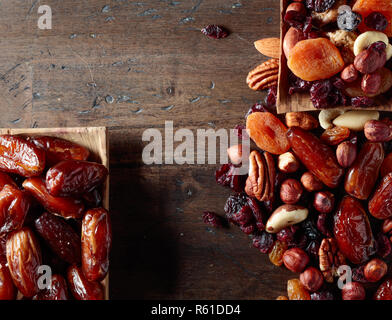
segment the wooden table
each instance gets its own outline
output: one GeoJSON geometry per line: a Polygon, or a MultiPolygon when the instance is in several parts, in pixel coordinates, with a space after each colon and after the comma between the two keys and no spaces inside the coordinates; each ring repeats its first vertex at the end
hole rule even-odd
{"type": "Polygon", "coordinates": [[[203,210],[211,210],[223,214],[223,206],[230,191],[215,184],[214,173],[217,165],[144,165],[140,154],[147,142],[142,142],[142,132],[149,127],[163,130],[165,120],[173,120],[175,128],[231,129],[237,124],[244,124],[244,115],[250,106],[263,96],[248,89],[245,80],[248,71],[265,59],[253,48],[253,40],[279,34],[279,0],[247,1],[209,0],[150,0],[138,1],[116,0],[57,1],[51,0],[0,1],[0,93],[1,127],[108,126],[110,135],[111,207],[114,236],[111,265],[110,290],[112,299],[273,299],[285,292],[286,280],[295,275],[271,265],[267,256],[252,248],[250,239],[235,227],[215,231],[203,223],[201,217],[203,210]],[[198,31],[207,24],[221,24],[233,31],[227,39],[210,40],[198,31]],[[51,30],[40,30],[37,26],[39,5],[51,6],[53,17],[51,30]]]}

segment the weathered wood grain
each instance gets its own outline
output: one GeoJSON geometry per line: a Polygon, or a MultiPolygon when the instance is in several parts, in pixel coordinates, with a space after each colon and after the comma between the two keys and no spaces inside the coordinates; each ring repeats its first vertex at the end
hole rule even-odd
{"type": "Polygon", "coordinates": [[[277,0],[254,1],[202,0],[148,0],[142,1],[110,0],[62,1],[48,0],[43,3],[51,6],[53,14],[53,30],[41,30],[37,28],[37,10],[42,1],[0,1],[0,96],[0,127],[22,128],[27,127],[103,126],[109,127],[110,151],[110,200],[114,236],[110,280],[110,296],[114,299],[139,298],[180,299],[272,299],[284,293],[287,279],[294,276],[269,264],[268,257],[251,247],[250,239],[234,227],[221,230],[211,230],[201,220],[202,210],[211,210],[223,214],[223,205],[230,192],[216,185],[214,179],[215,165],[178,166],[174,165],[145,166],[142,161],[141,153],[145,144],[141,139],[143,131],[148,128],[163,129],[165,120],[173,120],[175,128],[188,128],[195,132],[199,128],[231,128],[238,124],[244,124],[244,115],[251,105],[263,98],[263,94],[249,90],[245,82],[248,71],[265,59],[254,49],[253,40],[279,35],[279,4],[277,0]],[[227,39],[211,40],[200,34],[200,28],[211,23],[224,25],[233,32],[227,39]],[[6,93],[23,78],[16,97],[6,93]],[[1,82],[4,75],[9,82],[1,82]]]}

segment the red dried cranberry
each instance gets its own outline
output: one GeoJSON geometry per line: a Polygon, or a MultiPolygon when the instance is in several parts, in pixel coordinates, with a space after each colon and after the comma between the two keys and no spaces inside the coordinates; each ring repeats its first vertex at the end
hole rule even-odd
{"type": "Polygon", "coordinates": [[[330,106],[330,98],[331,100],[330,94],[332,90],[333,87],[330,80],[326,80],[314,81],[310,89],[310,97],[312,102],[316,109],[317,108],[325,108],[330,106]]]}
{"type": "Polygon", "coordinates": [[[332,233],[328,227],[328,215],[325,213],[321,213],[323,214],[319,214],[317,221],[317,228],[323,235],[327,237],[331,237],[332,235],[332,233]]]}
{"type": "Polygon", "coordinates": [[[298,226],[290,226],[292,227],[287,227],[283,229],[276,234],[278,240],[284,242],[286,242],[290,247],[295,245],[295,235],[298,230],[298,226]]]}
{"type": "Polygon", "coordinates": [[[235,191],[236,192],[241,192],[244,190],[245,180],[245,176],[238,173],[239,169],[232,164],[223,164],[220,169],[216,171],[215,175],[216,179],[216,182],[220,185],[224,186],[229,187],[235,191]]]}
{"type": "Polygon", "coordinates": [[[380,257],[382,258],[386,258],[391,255],[392,250],[392,246],[390,241],[386,235],[381,233],[377,236],[377,250],[376,254],[380,257]]]}
{"type": "Polygon", "coordinates": [[[270,253],[274,245],[275,240],[273,235],[267,232],[264,231],[254,236],[252,240],[253,244],[254,247],[260,250],[260,252],[265,254],[270,253]]]}
{"type": "Polygon", "coordinates": [[[241,139],[242,139],[244,135],[245,137],[246,131],[246,127],[243,125],[236,125],[234,129],[236,134],[237,134],[237,136],[241,139]]]}
{"type": "Polygon", "coordinates": [[[277,86],[273,86],[268,89],[267,95],[265,99],[265,103],[267,107],[267,108],[271,109],[275,107],[276,107],[277,93],[277,86]]]}
{"type": "Polygon", "coordinates": [[[308,92],[311,87],[311,82],[303,80],[297,77],[292,73],[289,73],[289,85],[290,83],[289,90],[289,94],[291,95],[298,92],[299,93],[301,93],[308,92]]]}
{"type": "Polygon", "coordinates": [[[208,25],[208,26],[202,29],[201,31],[202,33],[210,38],[215,39],[219,39],[227,37],[229,35],[229,31],[223,27],[222,26],[214,25],[208,25]]]}
{"type": "Polygon", "coordinates": [[[250,114],[257,112],[269,112],[269,111],[265,105],[260,103],[257,103],[251,107],[245,116],[246,119],[250,114]]]}
{"type": "Polygon", "coordinates": [[[331,292],[327,291],[320,291],[311,294],[311,300],[334,300],[334,296],[331,292]]]}
{"type": "Polygon", "coordinates": [[[365,265],[361,265],[361,266],[356,267],[352,269],[352,280],[356,282],[365,283],[367,283],[368,282],[364,274],[365,265]]]}
{"type": "Polygon", "coordinates": [[[324,12],[332,8],[334,5],[336,1],[337,0],[314,0],[314,11],[316,11],[318,13],[324,12]]]}
{"type": "Polygon", "coordinates": [[[387,28],[388,24],[388,20],[387,19],[382,13],[378,12],[372,12],[365,18],[364,23],[370,28],[374,29],[378,31],[383,31],[387,28]]]}
{"type": "Polygon", "coordinates": [[[252,211],[256,224],[257,229],[261,231],[265,229],[265,225],[263,221],[263,214],[259,206],[257,201],[255,199],[248,197],[247,202],[248,205],[252,211]]]}
{"type": "Polygon", "coordinates": [[[299,29],[303,28],[306,16],[301,12],[292,10],[288,10],[290,11],[287,11],[284,17],[284,21],[292,27],[299,29]]]}
{"type": "Polygon", "coordinates": [[[215,213],[213,212],[205,211],[203,214],[202,219],[203,217],[203,222],[212,226],[216,228],[222,227],[223,225],[223,218],[215,213]]]}
{"type": "Polygon", "coordinates": [[[375,106],[375,100],[369,97],[362,96],[358,96],[358,97],[351,98],[351,105],[354,107],[362,107],[375,106]]]}

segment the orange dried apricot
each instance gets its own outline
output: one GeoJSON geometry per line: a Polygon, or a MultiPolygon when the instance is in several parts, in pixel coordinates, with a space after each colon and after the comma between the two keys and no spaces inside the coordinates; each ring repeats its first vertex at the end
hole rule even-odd
{"type": "Polygon", "coordinates": [[[344,68],[345,64],[340,52],[334,44],[329,40],[325,38],[318,38],[314,39],[309,39],[298,42],[292,49],[287,63],[290,70],[298,77],[307,81],[312,81],[324,79],[328,79],[339,72],[344,68]]]}
{"type": "Polygon", "coordinates": [[[290,147],[288,140],[286,136],[287,127],[276,117],[272,113],[266,112],[254,112],[247,117],[246,127],[250,137],[256,144],[260,149],[270,152],[270,153],[279,155],[284,153],[288,151],[290,147]]]}
{"type": "Polygon", "coordinates": [[[287,291],[289,300],[311,300],[309,292],[308,292],[302,284],[299,279],[290,279],[292,280],[288,280],[287,287],[287,291]]]}
{"type": "Polygon", "coordinates": [[[383,31],[388,37],[392,37],[392,2],[389,0],[357,0],[352,9],[355,12],[361,14],[363,18],[362,22],[358,27],[361,32],[369,31],[374,30],[365,25],[364,20],[370,13],[374,12],[378,12],[384,15],[388,19],[388,24],[387,29],[383,31]]]}

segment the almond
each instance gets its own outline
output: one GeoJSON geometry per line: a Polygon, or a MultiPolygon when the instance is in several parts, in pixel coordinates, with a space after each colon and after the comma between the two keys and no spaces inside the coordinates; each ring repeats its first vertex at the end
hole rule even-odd
{"type": "Polygon", "coordinates": [[[254,44],[257,50],[262,54],[268,57],[273,58],[279,58],[280,54],[280,39],[278,38],[266,38],[255,41],[254,44]]]}

